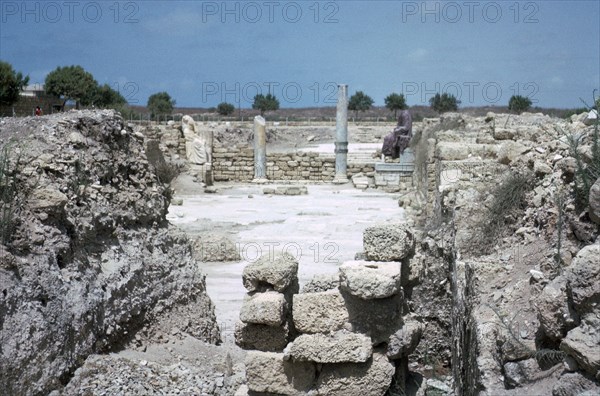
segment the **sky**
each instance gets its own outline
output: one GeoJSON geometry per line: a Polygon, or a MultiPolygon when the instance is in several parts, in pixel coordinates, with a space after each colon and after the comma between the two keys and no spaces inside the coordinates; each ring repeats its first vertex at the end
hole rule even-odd
{"type": "Polygon", "coordinates": [[[403,93],[409,105],[428,105],[429,100],[436,92],[449,92],[461,100],[461,106],[506,106],[510,97],[516,94],[529,97],[537,107],[580,108],[582,99],[591,104],[593,89],[600,89],[600,1],[392,1],[151,1],[14,1],[0,0],[0,59],[9,62],[14,69],[30,76],[30,83],[43,83],[46,75],[58,66],[79,65],[91,73],[100,84],[107,83],[123,94],[130,104],[145,105],[150,94],[167,91],[180,107],[211,107],[225,101],[248,109],[257,93],[272,93],[279,99],[281,108],[335,106],[338,84],[348,84],[349,95],[361,90],[373,98],[375,106],[383,106],[385,97],[391,93],[403,93]]]}

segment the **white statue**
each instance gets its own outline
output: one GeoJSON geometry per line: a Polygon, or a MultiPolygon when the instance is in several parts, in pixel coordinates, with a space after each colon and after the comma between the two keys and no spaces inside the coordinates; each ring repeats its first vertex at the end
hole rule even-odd
{"type": "Polygon", "coordinates": [[[211,162],[212,150],[210,139],[209,139],[202,133],[197,130],[196,124],[192,117],[187,115],[182,118],[182,125],[183,133],[185,138],[186,156],[190,163],[200,165],[211,162]]]}

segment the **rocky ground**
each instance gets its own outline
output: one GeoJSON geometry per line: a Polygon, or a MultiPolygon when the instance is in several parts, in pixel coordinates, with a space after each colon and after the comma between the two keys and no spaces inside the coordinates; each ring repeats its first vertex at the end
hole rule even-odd
{"type": "MultiPolygon", "coordinates": [[[[84,111],[34,118],[0,119],[0,140],[4,149],[10,145],[8,162],[0,161],[1,214],[0,277],[0,394],[130,395],[140,394],[233,395],[245,382],[244,352],[228,341],[217,347],[222,339],[190,237],[170,226],[165,219],[172,192],[157,175],[144,134],[148,128],[134,128],[110,111],[84,111]]],[[[403,286],[407,314],[423,323],[422,341],[408,359],[413,393],[422,394],[543,395],[591,395],[600,392],[600,239],[600,183],[597,175],[581,190],[581,172],[600,169],[600,157],[594,142],[595,128],[581,114],[566,121],[538,114],[470,116],[461,113],[415,123],[416,188],[398,202],[407,211],[410,224],[416,224],[414,256],[410,260],[411,274],[403,286]],[[429,165],[436,169],[434,181],[418,173],[429,165]],[[578,135],[578,147],[573,150],[568,137],[578,135]],[[589,203],[580,204],[582,193],[589,203]]],[[[334,127],[273,127],[270,131],[271,144],[282,151],[332,141],[334,127]]],[[[251,141],[251,126],[205,124],[221,142],[251,141]]],[[[350,128],[356,142],[379,142],[390,126],[350,128]]],[[[183,193],[204,194],[205,189],[184,173],[172,186],[183,193]]],[[[228,224],[218,224],[223,232],[228,224]]]]}

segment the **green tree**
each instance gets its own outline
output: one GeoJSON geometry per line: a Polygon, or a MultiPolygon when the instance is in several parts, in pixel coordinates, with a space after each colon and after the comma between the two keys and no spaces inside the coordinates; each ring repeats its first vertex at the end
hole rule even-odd
{"type": "Polygon", "coordinates": [[[437,111],[438,113],[442,113],[450,111],[455,111],[458,109],[458,105],[461,103],[454,95],[446,93],[441,94],[437,93],[434,97],[430,98],[429,102],[433,110],[437,111]]]}
{"type": "Polygon", "coordinates": [[[22,72],[14,72],[12,65],[7,62],[0,61],[0,105],[12,106],[19,98],[19,94],[28,83],[29,81],[29,76],[23,77],[22,72]]]}
{"type": "Polygon", "coordinates": [[[400,94],[393,93],[384,98],[386,108],[394,112],[394,117],[396,119],[398,110],[403,110],[408,108],[404,95],[400,94]]]}
{"type": "Polygon", "coordinates": [[[370,109],[374,102],[372,98],[361,91],[357,91],[354,95],[351,96],[348,105],[348,109],[355,112],[355,117],[357,117],[358,111],[365,111],[370,109]]]}
{"type": "Polygon", "coordinates": [[[112,88],[107,84],[95,87],[91,90],[83,97],[81,99],[81,104],[85,106],[94,106],[100,108],[122,108],[127,102],[125,98],[118,92],[112,88]]]}
{"type": "Polygon", "coordinates": [[[167,92],[161,92],[153,94],[149,97],[147,105],[152,117],[159,115],[167,115],[172,113],[175,102],[170,96],[167,92]]]}
{"type": "Polygon", "coordinates": [[[235,110],[235,106],[232,104],[224,102],[221,102],[217,107],[217,111],[220,115],[227,116],[232,114],[235,110]]]}
{"type": "Polygon", "coordinates": [[[265,112],[270,111],[275,111],[279,109],[279,102],[277,98],[269,92],[266,96],[262,94],[258,94],[254,97],[254,101],[251,108],[260,110],[262,116],[265,112]]]}
{"type": "Polygon", "coordinates": [[[509,100],[508,109],[512,111],[514,111],[519,114],[526,110],[531,106],[532,102],[528,97],[526,97],[518,95],[513,95],[509,100]]]}
{"type": "Polygon", "coordinates": [[[45,81],[45,90],[47,94],[56,96],[64,100],[62,105],[63,111],[65,105],[68,100],[74,100],[76,103],[76,108],[79,108],[80,102],[87,95],[96,88],[98,84],[94,79],[91,73],[84,70],[80,65],[72,66],[58,67],[47,75],[45,81]]]}

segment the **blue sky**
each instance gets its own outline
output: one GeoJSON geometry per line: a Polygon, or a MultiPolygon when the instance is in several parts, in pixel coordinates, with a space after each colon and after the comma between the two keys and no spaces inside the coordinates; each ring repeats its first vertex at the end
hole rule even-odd
{"type": "Polygon", "coordinates": [[[334,106],[336,83],[348,83],[350,95],[360,89],[375,99],[375,105],[383,105],[385,96],[392,92],[404,93],[409,105],[426,105],[434,92],[449,92],[460,98],[462,106],[505,105],[512,94],[528,96],[540,107],[581,107],[580,97],[591,102],[592,90],[600,88],[600,1],[223,1],[0,1],[0,59],[10,62],[15,69],[29,75],[32,83],[43,82],[46,74],[58,66],[81,65],[101,83],[107,83],[120,91],[133,104],[145,104],[152,93],[166,90],[182,107],[210,107],[225,101],[247,108],[256,92],[276,94],[282,107],[334,106]]]}

